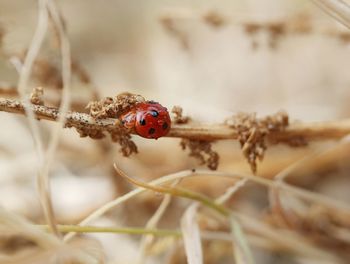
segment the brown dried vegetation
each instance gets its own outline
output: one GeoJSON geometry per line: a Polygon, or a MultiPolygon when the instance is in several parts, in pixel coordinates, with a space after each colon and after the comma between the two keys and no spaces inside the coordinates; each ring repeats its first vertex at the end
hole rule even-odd
{"type": "MultiPolygon", "coordinates": [[[[303,188],[283,181],[273,173],[263,174],[256,176],[258,162],[263,160],[269,144],[285,143],[291,146],[305,146],[309,141],[338,139],[350,134],[350,123],[348,119],[319,123],[290,123],[288,114],[283,112],[260,118],[254,113],[240,113],[227,119],[223,124],[195,124],[189,116],[184,116],[181,106],[174,106],[172,110],[173,115],[171,132],[166,136],[180,138],[181,148],[211,170],[216,170],[225,157],[212,149],[217,140],[235,139],[239,141],[242,153],[254,174],[241,175],[235,171],[228,173],[199,170],[183,171],[167,176],[172,179],[167,185],[157,186],[166,182],[163,177],[156,185],[138,184],[137,180],[130,182],[147,189],[152,190],[147,197],[142,195],[138,200],[128,201],[130,206],[122,208],[121,213],[113,213],[107,216],[114,220],[122,218],[130,225],[129,219],[133,218],[143,224],[158,207],[150,221],[155,229],[145,231],[159,231],[162,236],[167,233],[157,229],[157,223],[164,214],[162,225],[172,227],[177,224],[178,216],[189,204],[179,203],[175,196],[190,198],[194,201],[200,201],[208,208],[223,210],[230,216],[223,219],[210,214],[205,210],[199,210],[198,216],[200,229],[207,240],[203,241],[205,263],[219,263],[232,258],[232,239],[239,243],[242,238],[230,230],[228,222],[237,217],[240,226],[251,244],[278,254],[292,256],[296,259],[312,259],[316,262],[323,260],[328,263],[346,263],[350,256],[349,214],[350,210],[347,204],[310,189],[303,188]],[[248,195],[258,195],[258,201],[248,199],[244,201],[256,215],[248,216],[236,209],[236,205],[248,195]],[[249,192],[252,185],[262,185],[270,193],[269,204],[264,206],[260,205],[260,190],[249,192]],[[205,176],[211,177],[213,181],[203,181],[197,184],[180,183],[180,178],[205,176]],[[201,194],[180,188],[174,188],[176,184],[183,184],[194,190],[201,189],[201,194]],[[223,195],[215,202],[205,195],[214,196],[217,192],[223,195]],[[296,200],[281,199],[285,196],[292,196],[296,200]],[[252,183],[246,188],[246,181],[252,183]],[[164,201],[160,203],[164,193],[164,201]]],[[[52,256],[62,263],[84,263],[87,258],[93,263],[105,263],[100,246],[83,238],[69,242],[53,236],[34,225],[22,222],[18,225],[12,218],[7,224],[1,210],[0,231],[13,228],[12,232],[4,232],[0,237],[0,263],[6,257],[5,263],[24,263],[21,254],[29,251],[25,263],[38,260],[47,260],[48,256],[52,256]],[[40,243],[41,239],[51,241],[54,246],[40,243]],[[26,237],[26,231],[32,236],[38,235],[38,240],[26,237]],[[25,230],[34,226],[38,230],[25,230]]],[[[98,100],[98,93],[94,89],[87,107],[89,114],[78,111],[70,111],[66,113],[64,127],[76,129],[80,136],[101,139],[109,134],[112,141],[120,145],[123,156],[128,156],[139,151],[132,137],[135,132],[124,128],[118,118],[136,104],[146,100],[140,95],[132,94],[128,92],[98,100]]],[[[61,74],[61,66],[49,57],[40,57],[34,61],[32,77],[38,85],[29,96],[31,104],[27,105],[19,100],[0,98],[0,111],[25,115],[27,109],[31,109],[38,120],[57,121],[62,114],[57,108],[49,105],[59,105],[63,81],[61,74]],[[53,103],[42,96],[50,89],[56,91],[58,99],[53,103]]],[[[350,41],[350,33],[334,31],[317,31],[308,15],[282,21],[248,22],[238,23],[252,39],[254,48],[259,46],[254,36],[261,31],[269,36],[269,46],[272,50],[277,48],[283,37],[289,34],[310,34],[321,33],[329,37],[338,38],[346,44],[350,41]]],[[[154,252],[145,254],[161,255],[173,248],[167,263],[183,263],[187,256],[180,239],[157,238],[153,233],[136,233],[141,230],[131,228],[126,233],[152,236],[151,242],[144,248],[152,248],[154,252]]],[[[167,32],[179,40],[184,49],[189,49],[189,34],[178,27],[176,14],[162,17],[161,21],[167,32]]],[[[80,227],[85,226],[92,219],[96,219],[121,202],[127,196],[120,196],[110,203],[97,209],[91,218],[86,212],[82,215],[66,222],[77,222],[85,218],[80,227]]],[[[197,17],[199,21],[217,29],[232,22],[218,12],[211,11],[197,17]]],[[[95,153],[103,153],[103,162],[111,165],[110,142],[99,141],[98,147],[90,155],[96,158],[93,162],[100,162],[95,153]]],[[[84,85],[92,85],[91,77],[79,63],[72,58],[72,71],[84,85]]],[[[5,84],[0,87],[0,94],[5,97],[18,97],[17,86],[5,84]]],[[[62,38],[51,16],[50,18],[56,49],[62,46],[62,38]]],[[[331,158],[332,168],[338,168],[339,159],[346,157],[346,150],[331,158]]],[[[320,167],[314,173],[323,172],[322,178],[326,177],[325,169],[320,167]]],[[[161,168],[162,157],[156,156],[156,164],[161,168]]],[[[4,31],[0,28],[0,54],[4,31]]],[[[308,187],[318,184],[318,180],[309,180],[308,187]]],[[[170,236],[180,237],[176,230],[170,230],[170,236]]],[[[95,232],[94,227],[88,227],[82,232],[95,232]]],[[[297,183],[303,181],[306,174],[300,174],[297,183]]],[[[78,156],[82,151],[78,148],[73,156],[78,156]]],[[[78,101],[77,104],[85,106],[88,102],[78,101]]],[[[154,173],[155,167],[149,166],[148,171],[154,173]]],[[[63,226],[64,233],[72,230],[63,226]]],[[[278,163],[278,157],[274,157],[273,163],[278,163]]],[[[344,142],[344,148],[348,151],[349,147],[344,142]]],[[[138,164],[133,164],[136,172],[138,164]]],[[[89,212],[97,208],[89,208],[89,212]]],[[[341,168],[346,172],[347,167],[341,168]]],[[[69,228],[79,227],[75,225],[69,228]]],[[[6,54],[7,59],[11,56],[6,54]]]]}
{"type": "Polygon", "coordinates": [[[185,124],[189,122],[190,121],[190,117],[186,116],[183,116],[183,111],[182,107],[178,106],[174,106],[171,111],[174,115],[173,119],[172,121],[177,124],[185,124]]]}
{"type": "Polygon", "coordinates": [[[109,118],[117,118],[121,115],[129,110],[135,105],[135,104],[146,101],[141,95],[137,95],[126,92],[118,95],[113,98],[109,97],[104,98],[99,101],[94,101],[89,103],[87,107],[90,109],[90,115],[96,119],[109,118]]]}
{"type": "Polygon", "coordinates": [[[254,174],[257,170],[257,160],[263,161],[264,155],[267,148],[266,142],[266,138],[269,133],[279,131],[283,131],[289,124],[289,118],[287,114],[283,112],[276,113],[278,114],[258,119],[255,113],[251,114],[244,113],[240,113],[227,120],[226,119],[226,124],[233,128],[237,131],[238,135],[238,140],[240,143],[242,150],[244,156],[250,165],[254,174]]]}
{"type": "Polygon", "coordinates": [[[212,142],[206,141],[196,140],[186,139],[182,139],[180,143],[181,148],[184,150],[189,149],[189,156],[198,159],[201,165],[205,164],[208,168],[212,170],[216,170],[219,164],[219,154],[216,152],[212,150],[212,142]]]}
{"type": "Polygon", "coordinates": [[[226,19],[219,13],[215,11],[209,11],[209,12],[203,15],[204,22],[208,23],[211,26],[215,28],[218,28],[224,26],[226,23],[226,19]]]}
{"type": "Polygon", "coordinates": [[[34,88],[30,96],[30,101],[32,104],[39,105],[44,105],[43,97],[44,91],[42,87],[38,87],[34,88]]]}
{"type": "Polygon", "coordinates": [[[167,32],[176,39],[180,41],[179,42],[181,46],[184,50],[189,50],[190,46],[188,36],[186,32],[185,32],[180,28],[176,25],[176,21],[170,16],[166,15],[163,15],[159,20],[162,25],[167,32]]]}
{"type": "MultiPolygon", "coordinates": [[[[283,20],[259,21],[231,21],[225,17],[222,13],[213,10],[209,10],[197,18],[198,20],[202,20],[209,26],[218,29],[226,25],[233,24],[242,28],[245,33],[250,37],[252,49],[257,49],[260,45],[256,38],[256,35],[261,32],[268,36],[268,47],[271,49],[277,49],[280,42],[285,37],[289,35],[294,35],[317,34],[338,39],[344,44],[348,44],[350,40],[350,33],[346,31],[324,29],[312,24],[312,17],[307,13],[299,13],[283,20]]],[[[180,22],[187,19],[196,19],[197,15],[184,15],[182,11],[177,12],[175,11],[162,16],[160,22],[169,33],[180,42],[182,47],[187,51],[189,48],[190,37],[180,26],[180,22]]]]}

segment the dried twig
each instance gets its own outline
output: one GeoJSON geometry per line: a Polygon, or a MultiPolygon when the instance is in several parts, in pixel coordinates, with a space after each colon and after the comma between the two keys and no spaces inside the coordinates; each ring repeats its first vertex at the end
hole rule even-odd
{"type": "MultiPolygon", "coordinates": [[[[336,121],[290,124],[284,131],[272,131],[267,137],[270,142],[276,143],[281,142],[289,144],[294,144],[298,142],[303,142],[311,140],[322,140],[339,139],[350,134],[350,118],[336,121]]],[[[234,139],[238,139],[239,135],[238,131],[235,129],[223,124],[218,124],[208,125],[204,124],[196,125],[189,124],[183,125],[178,125],[174,124],[171,129],[167,137],[175,137],[210,141],[215,140],[234,139]]],[[[74,127],[78,130],[93,131],[101,133],[108,132],[116,127],[120,123],[118,119],[108,118],[100,119],[96,119],[87,114],[78,112],[68,112],[66,116],[66,127],[74,127]]],[[[56,121],[60,114],[57,108],[53,107],[34,105],[29,105],[36,115],[37,119],[56,121]]],[[[20,101],[0,98],[0,111],[25,115],[24,105],[20,101]]]]}

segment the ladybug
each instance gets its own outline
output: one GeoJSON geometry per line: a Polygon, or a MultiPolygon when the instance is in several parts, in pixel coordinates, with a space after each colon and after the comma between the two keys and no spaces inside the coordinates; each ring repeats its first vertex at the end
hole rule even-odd
{"type": "Polygon", "coordinates": [[[129,111],[121,116],[120,119],[124,127],[130,129],[134,129],[137,134],[142,137],[152,139],[157,139],[160,137],[164,136],[169,132],[171,125],[171,121],[168,110],[160,104],[156,102],[152,101],[147,101],[138,103],[129,111]]]}

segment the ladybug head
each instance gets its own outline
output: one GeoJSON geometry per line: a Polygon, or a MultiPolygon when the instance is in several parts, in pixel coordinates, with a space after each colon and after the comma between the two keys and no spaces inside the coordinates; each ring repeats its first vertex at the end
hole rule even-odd
{"type": "Polygon", "coordinates": [[[139,105],[136,113],[136,120],[135,129],[137,134],[143,137],[148,138],[152,138],[156,139],[160,137],[164,136],[169,132],[171,124],[171,120],[168,112],[166,108],[159,104],[160,103],[151,102],[143,103],[139,105]]]}

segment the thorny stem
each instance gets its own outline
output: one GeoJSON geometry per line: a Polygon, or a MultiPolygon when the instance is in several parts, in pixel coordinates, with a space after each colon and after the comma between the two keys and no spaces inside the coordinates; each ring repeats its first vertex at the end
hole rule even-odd
{"type": "MultiPolygon", "coordinates": [[[[285,142],[287,143],[300,140],[308,141],[309,140],[315,140],[338,139],[350,134],[350,119],[342,119],[344,120],[313,123],[296,124],[292,124],[282,131],[273,131],[267,137],[273,142],[285,142]]],[[[175,137],[210,141],[215,140],[234,139],[238,139],[238,133],[235,129],[223,124],[215,124],[217,125],[207,124],[194,125],[184,124],[179,125],[174,124],[166,137],[175,137]]],[[[59,111],[56,107],[52,107],[37,105],[26,105],[17,100],[0,98],[0,111],[21,114],[25,115],[25,106],[31,108],[38,119],[57,121],[60,115],[59,111]]],[[[66,116],[66,127],[74,127],[78,129],[84,128],[97,130],[103,132],[114,127],[120,120],[111,118],[99,119],[95,119],[88,114],[77,112],[68,112],[66,116]]]]}

